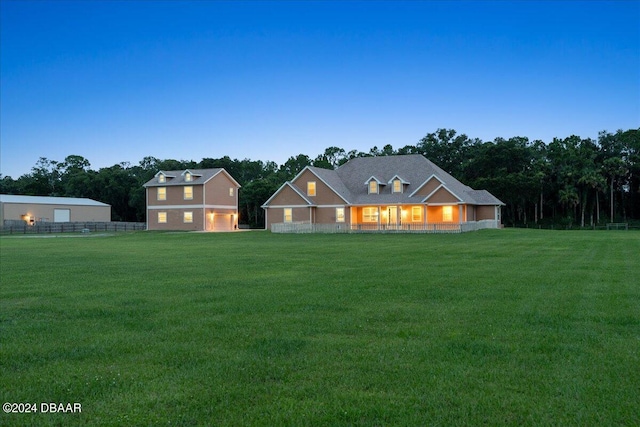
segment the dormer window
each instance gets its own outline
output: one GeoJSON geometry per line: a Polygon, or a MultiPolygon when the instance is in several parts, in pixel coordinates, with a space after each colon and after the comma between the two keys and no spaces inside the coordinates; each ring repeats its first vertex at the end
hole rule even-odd
{"type": "Polygon", "coordinates": [[[193,178],[192,179],[192,174],[190,172],[186,172],[184,176],[185,177],[185,181],[187,182],[191,182],[193,178]]]}
{"type": "Polygon", "coordinates": [[[376,194],[380,191],[379,190],[378,182],[372,179],[369,183],[368,187],[369,191],[369,194],[376,194]]]}
{"type": "Polygon", "coordinates": [[[162,174],[161,173],[158,177],[158,182],[161,183],[165,183],[166,181],[166,176],[162,174]]]}
{"type": "Polygon", "coordinates": [[[409,182],[405,181],[404,179],[397,175],[391,179],[388,183],[391,184],[391,189],[392,193],[403,193],[405,188],[405,185],[409,185],[409,182]]]}
{"type": "Polygon", "coordinates": [[[393,180],[393,185],[392,190],[393,188],[393,193],[402,193],[402,184],[401,180],[396,178],[396,179],[393,180]]]}

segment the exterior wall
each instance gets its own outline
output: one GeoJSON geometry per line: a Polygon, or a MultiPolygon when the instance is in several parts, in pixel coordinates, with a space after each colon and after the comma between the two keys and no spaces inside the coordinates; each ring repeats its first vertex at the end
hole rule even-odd
{"type": "MultiPolygon", "coordinates": [[[[434,223],[447,222],[443,220],[443,210],[444,206],[427,206],[427,223],[434,223]]],[[[452,206],[452,223],[459,223],[461,205],[449,205],[452,206]]]]}
{"type": "Polygon", "coordinates": [[[208,205],[233,206],[237,207],[238,193],[238,187],[230,180],[226,174],[221,172],[206,183],[205,188],[204,202],[208,205]],[[229,196],[229,189],[233,187],[233,195],[229,196]]]}
{"type": "Polygon", "coordinates": [[[444,188],[441,188],[435,192],[427,201],[429,203],[449,203],[453,204],[459,202],[457,198],[444,188]]]}
{"type": "Polygon", "coordinates": [[[466,205],[466,220],[467,222],[476,221],[476,206],[472,205],[466,205]]]}
{"type": "Polygon", "coordinates": [[[496,207],[494,206],[477,206],[476,213],[477,211],[477,220],[495,220],[495,211],[496,207]]]}
{"type": "Polygon", "coordinates": [[[303,199],[290,187],[286,186],[282,190],[270,203],[270,206],[287,206],[307,204],[307,202],[303,199]]]}
{"type": "Polygon", "coordinates": [[[301,174],[296,181],[292,182],[298,189],[317,205],[336,205],[343,204],[346,202],[325,184],[314,174],[311,171],[307,170],[301,174]],[[307,193],[307,182],[316,182],[316,196],[309,196],[307,193]]]}
{"type": "Polygon", "coordinates": [[[54,222],[54,209],[63,209],[71,211],[69,220],[72,222],[111,222],[111,206],[89,206],[56,204],[39,204],[5,203],[2,204],[2,221],[7,220],[22,220],[24,214],[34,218],[35,222],[54,222]]]}
{"type": "Polygon", "coordinates": [[[148,206],[193,205],[203,205],[203,185],[193,185],[193,199],[184,200],[184,186],[166,186],[166,200],[157,200],[158,187],[151,187],[147,188],[148,194],[148,206]]]}
{"type": "MultiPolygon", "coordinates": [[[[280,223],[284,222],[284,207],[272,207],[267,209],[267,219],[266,228],[270,229],[272,224],[276,223],[280,223]]],[[[313,212],[309,212],[311,208],[307,207],[292,207],[292,222],[309,222],[311,214],[313,220],[313,212]]]]}
{"type": "Polygon", "coordinates": [[[437,187],[441,185],[441,182],[437,179],[432,177],[416,194],[417,195],[427,196],[433,192],[437,187]]]}
{"type": "MultiPolygon", "coordinates": [[[[314,222],[321,224],[332,223],[336,223],[336,207],[319,207],[314,209],[315,211],[314,218],[314,222]]],[[[345,215],[345,219],[344,224],[348,224],[351,222],[350,213],[350,209],[344,205],[345,215]]]]}
{"type": "Polygon", "coordinates": [[[204,230],[203,215],[203,209],[195,207],[192,209],[169,209],[165,210],[159,209],[148,210],[147,224],[149,230],[187,230],[189,231],[204,230]],[[184,223],[184,211],[189,211],[193,213],[193,223],[184,223]],[[167,212],[167,223],[158,223],[158,212],[167,212]]]}

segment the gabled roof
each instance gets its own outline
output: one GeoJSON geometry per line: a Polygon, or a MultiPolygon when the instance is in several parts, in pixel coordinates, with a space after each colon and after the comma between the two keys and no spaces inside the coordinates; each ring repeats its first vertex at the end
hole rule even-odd
{"type": "Polygon", "coordinates": [[[364,185],[368,185],[371,181],[373,181],[377,182],[378,185],[386,185],[386,182],[382,181],[379,179],[374,175],[373,174],[370,178],[365,181],[364,185]]]}
{"type": "Polygon", "coordinates": [[[58,197],[42,196],[11,195],[10,195],[0,195],[0,202],[3,203],[28,204],[43,204],[62,205],[85,206],[94,206],[109,207],[110,205],[91,199],[87,198],[58,197]]]}
{"type": "Polygon", "coordinates": [[[397,174],[396,173],[388,182],[388,184],[392,184],[394,180],[398,179],[401,183],[407,185],[411,183],[407,181],[397,174]]]}
{"type": "Polygon", "coordinates": [[[475,199],[466,194],[466,190],[473,190],[456,179],[422,155],[415,154],[413,155],[381,156],[377,157],[358,157],[350,160],[335,171],[344,184],[351,191],[350,203],[357,205],[382,204],[403,204],[418,203],[423,200],[425,196],[415,196],[415,192],[427,182],[430,178],[435,177],[453,194],[463,203],[475,203],[475,199]],[[381,187],[379,194],[368,194],[367,188],[363,187],[362,183],[368,180],[371,176],[375,176],[379,181],[390,182],[396,178],[400,178],[406,186],[402,193],[393,193],[391,188],[381,187]]]}
{"type": "Polygon", "coordinates": [[[292,182],[287,181],[261,206],[264,207],[268,206],[271,201],[286,188],[290,188],[292,190],[305,201],[307,205],[311,206],[315,206],[315,204],[301,191],[295,186],[290,183],[292,182]]]}
{"type": "MultiPolygon", "coordinates": [[[[423,156],[418,154],[407,155],[368,157],[360,157],[352,159],[336,169],[332,170],[315,167],[306,167],[291,182],[295,182],[304,171],[309,170],[344,200],[346,204],[354,205],[407,204],[428,202],[428,198],[436,191],[427,196],[415,194],[431,180],[435,179],[440,183],[436,190],[443,188],[454,196],[461,203],[480,205],[503,205],[503,203],[485,190],[475,190],[465,185],[423,156]],[[395,178],[401,179],[405,187],[402,193],[393,193],[391,186],[383,185],[392,182],[395,178]],[[378,194],[369,194],[367,185],[372,179],[381,184],[378,194]]],[[[280,192],[284,185],[262,206],[267,206],[276,194],[280,192]]],[[[298,188],[291,183],[292,188],[298,188]]]]}
{"type": "Polygon", "coordinates": [[[237,181],[223,168],[212,168],[210,169],[191,169],[181,170],[159,171],[153,178],[143,185],[143,187],[162,187],[171,186],[194,185],[201,185],[207,182],[217,175],[221,173],[225,174],[236,186],[241,187],[237,181]],[[159,182],[158,178],[161,174],[168,178],[165,182],[159,182]],[[192,176],[192,181],[186,181],[185,176],[188,171],[192,176]]]}

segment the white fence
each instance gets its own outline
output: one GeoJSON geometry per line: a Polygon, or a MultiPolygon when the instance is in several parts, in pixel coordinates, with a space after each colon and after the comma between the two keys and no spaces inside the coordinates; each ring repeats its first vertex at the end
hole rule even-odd
{"type": "Polygon", "coordinates": [[[342,233],[427,233],[432,234],[459,233],[473,231],[490,228],[499,228],[498,222],[494,220],[482,220],[480,221],[468,222],[460,224],[448,223],[406,224],[397,225],[375,224],[313,224],[309,222],[274,223],[271,227],[271,231],[275,233],[325,233],[329,234],[342,233]]]}

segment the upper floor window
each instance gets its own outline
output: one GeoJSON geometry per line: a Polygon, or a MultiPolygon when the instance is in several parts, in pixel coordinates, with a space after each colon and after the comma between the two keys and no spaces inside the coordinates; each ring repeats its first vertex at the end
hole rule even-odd
{"type": "Polygon", "coordinates": [[[402,183],[400,179],[394,179],[393,182],[393,192],[396,193],[401,193],[402,191],[402,183]]]}
{"type": "Polygon", "coordinates": [[[162,174],[158,176],[158,182],[161,183],[165,183],[166,181],[166,176],[162,174]]]}
{"type": "Polygon", "coordinates": [[[158,187],[157,190],[157,200],[166,200],[166,187],[158,187]]]}
{"type": "Polygon", "coordinates": [[[312,181],[308,182],[307,183],[307,195],[310,196],[316,196],[316,182],[312,181]]]}
{"type": "Polygon", "coordinates": [[[191,186],[185,186],[184,189],[184,200],[192,200],[193,198],[193,187],[191,186]]]}
{"type": "Polygon", "coordinates": [[[369,183],[368,187],[369,189],[369,194],[377,194],[378,192],[378,182],[374,180],[371,180],[369,183]]]}
{"type": "Polygon", "coordinates": [[[190,172],[186,172],[185,175],[185,181],[187,182],[191,182],[192,180],[192,174],[190,172]]]}
{"type": "Polygon", "coordinates": [[[229,189],[229,196],[232,196],[233,198],[234,194],[234,189],[235,188],[231,187],[229,189]]]}

